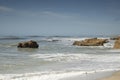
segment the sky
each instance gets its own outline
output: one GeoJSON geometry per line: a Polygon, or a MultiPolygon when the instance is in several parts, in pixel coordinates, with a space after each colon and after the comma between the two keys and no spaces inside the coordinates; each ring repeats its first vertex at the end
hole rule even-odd
{"type": "Polygon", "coordinates": [[[64,36],[65,35],[73,36],[86,35],[113,35],[120,34],[120,0],[0,0],[0,35],[40,35],[45,36],[58,35],[64,36]]]}

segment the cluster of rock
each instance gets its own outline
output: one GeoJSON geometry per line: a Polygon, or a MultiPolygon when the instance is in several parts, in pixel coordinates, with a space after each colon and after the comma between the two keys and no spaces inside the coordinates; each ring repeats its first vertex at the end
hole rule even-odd
{"type": "MultiPolygon", "coordinates": [[[[76,41],[72,44],[74,45],[81,46],[103,46],[105,42],[106,43],[109,42],[108,39],[101,39],[93,38],[91,39],[86,39],[82,41],[76,41]]],[[[116,49],[120,49],[120,36],[112,38],[109,39],[111,40],[115,40],[113,48],[116,49]]]]}
{"type": "Polygon", "coordinates": [[[72,44],[74,45],[81,46],[103,46],[103,44],[108,42],[108,39],[101,39],[94,38],[90,39],[86,39],[82,41],[76,41],[72,44]]]}
{"type": "Polygon", "coordinates": [[[38,48],[39,46],[36,41],[30,40],[32,41],[23,42],[19,43],[17,47],[20,48],[38,48]]]}
{"type": "MultiPolygon", "coordinates": [[[[92,39],[87,39],[80,41],[74,41],[73,45],[82,46],[103,46],[105,42],[106,43],[109,42],[108,39],[102,39],[94,38],[90,38],[92,39]]],[[[31,41],[22,42],[17,45],[18,48],[38,48],[39,46],[36,41],[30,40],[31,41]]],[[[114,47],[112,48],[116,49],[120,49],[120,35],[119,37],[111,38],[109,39],[114,40],[116,40],[114,44],[114,47]]]]}

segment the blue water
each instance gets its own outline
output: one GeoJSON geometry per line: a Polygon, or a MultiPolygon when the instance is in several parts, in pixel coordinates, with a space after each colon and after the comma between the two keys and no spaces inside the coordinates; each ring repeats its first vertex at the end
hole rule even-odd
{"type": "Polygon", "coordinates": [[[83,40],[89,37],[61,37],[57,36],[55,37],[33,36],[16,37],[12,36],[9,37],[0,37],[0,79],[3,80],[59,80],[62,78],[80,74],[82,76],[84,73],[89,72],[93,72],[98,71],[96,72],[102,71],[106,71],[120,69],[120,50],[116,50],[112,48],[114,44],[114,41],[111,41],[103,46],[95,47],[86,47],[74,46],[72,45],[75,40],[83,40]],[[16,47],[19,42],[26,41],[30,40],[34,40],[38,42],[39,46],[39,48],[38,49],[18,48],[16,47]]]}

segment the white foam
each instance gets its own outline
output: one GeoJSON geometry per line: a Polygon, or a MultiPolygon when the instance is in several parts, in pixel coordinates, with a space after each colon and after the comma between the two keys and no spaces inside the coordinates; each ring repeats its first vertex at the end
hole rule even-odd
{"type": "Polygon", "coordinates": [[[85,72],[78,72],[80,71],[74,72],[75,71],[69,72],[56,72],[52,71],[50,72],[39,72],[31,73],[17,74],[1,74],[0,76],[0,80],[59,80],[59,79],[68,77],[77,75],[81,75],[85,72]]]}
{"type": "MultiPolygon", "coordinates": [[[[87,39],[91,39],[89,37],[85,37],[83,38],[59,38],[58,40],[62,41],[60,42],[67,45],[72,45],[74,41],[81,41],[87,39]]],[[[91,48],[113,48],[114,44],[114,41],[113,40],[109,40],[109,42],[104,44],[103,46],[88,46],[91,48]]],[[[104,38],[103,37],[99,37],[99,39],[110,39],[108,37],[104,38]]],[[[82,45],[82,47],[83,47],[83,46],[82,45]]]]}
{"type": "Polygon", "coordinates": [[[89,58],[88,54],[73,54],[75,53],[71,54],[67,54],[59,53],[57,54],[38,54],[30,55],[31,57],[36,58],[40,58],[47,61],[69,61],[80,60],[84,59],[82,60],[88,59],[89,59],[89,58]]]}
{"type": "Polygon", "coordinates": [[[89,38],[63,38],[60,40],[65,41],[79,41],[84,40],[89,38]]]}
{"type": "Polygon", "coordinates": [[[120,52],[120,50],[118,49],[115,49],[111,50],[106,51],[108,52],[120,52]]]}
{"type": "MultiPolygon", "coordinates": [[[[77,54],[75,53],[71,53],[67,54],[66,52],[66,54],[62,53],[56,53],[54,54],[34,54],[30,55],[30,57],[35,58],[39,58],[46,61],[52,61],[67,62],[72,62],[77,61],[88,60],[92,61],[107,62],[120,62],[119,59],[120,61],[120,56],[119,58],[120,54],[114,54],[116,55],[112,54],[106,54],[102,55],[98,54],[100,55],[96,54],[90,54],[92,55],[81,53],[77,54]]],[[[120,50],[108,50],[107,53],[108,51],[113,52],[119,52],[120,50]]]]}
{"type": "Polygon", "coordinates": [[[109,42],[104,44],[105,47],[109,48],[113,48],[114,44],[114,41],[113,40],[109,40],[109,42]]]}
{"type": "MultiPolygon", "coordinates": [[[[91,60],[94,61],[98,62],[96,61],[100,62],[120,62],[119,59],[120,61],[120,56],[119,58],[120,54],[114,54],[116,55],[112,54],[105,54],[103,55],[93,55],[90,57],[94,58],[91,60]]],[[[108,64],[109,63],[107,63],[107,64],[108,64]]],[[[114,66],[114,65],[113,64],[113,66],[114,66]]]]}
{"type": "Polygon", "coordinates": [[[49,72],[38,72],[30,73],[16,74],[0,74],[0,80],[60,80],[60,79],[72,77],[77,76],[84,76],[90,74],[96,73],[99,72],[97,73],[102,72],[113,71],[115,70],[110,69],[112,70],[107,69],[109,70],[104,70],[90,71],[62,71],[64,72],[60,71],[56,71],[58,72],[53,71],[49,72]]]}

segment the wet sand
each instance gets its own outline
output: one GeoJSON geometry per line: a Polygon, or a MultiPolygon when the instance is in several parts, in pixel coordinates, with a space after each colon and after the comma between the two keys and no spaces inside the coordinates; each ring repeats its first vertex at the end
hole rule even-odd
{"type": "Polygon", "coordinates": [[[120,80],[120,71],[116,71],[118,72],[112,73],[114,74],[110,76],[99,80],[120,80]]]}
{"type": "MultiPolygon", "coordinates": [[[[72,77],[64,78],[59,80],[104,80],[104,79],[101,78],[108,77],[114,74],[116,71],[106,71],[104,72],[104,71],[102,72],[87,73],[81,76],[81,75],[77,75],[77,76],[71,76],[72,77]]],[[[115,80],[115,79],[112,79],[112,80],[115,80]]],[[[118,80],[117,78],[116,80],[118,80]]],[[[120,78],[119,79],[120,80],[120,78]]],[[[105,80],[106,80],[106,79],[105,80]]]]}

